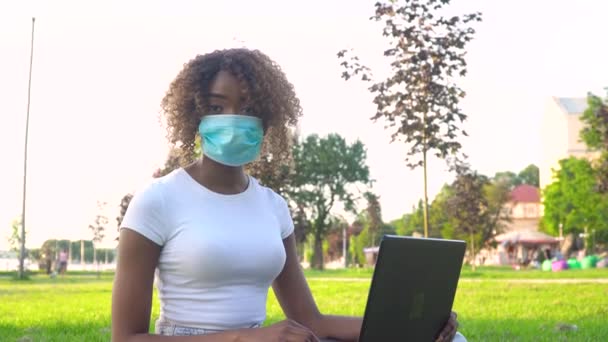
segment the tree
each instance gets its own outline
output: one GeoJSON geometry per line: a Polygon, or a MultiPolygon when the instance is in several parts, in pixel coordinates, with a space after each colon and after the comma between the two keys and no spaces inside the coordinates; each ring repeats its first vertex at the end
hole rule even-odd
{"type": "Polygon", "coordinates": [[[492,180],[494,181],[492,182],[498,182],[504,184],[510,189],[512,189],[519,185],[521,185],[521,180],[517,174],[511,171],[501,171],[496,173],[492,180]]]}
{"type": "MultiPolygon", "coordinates": [[[[409,213],[404,215],[401,219],[390,222],[390,225],[394,227],[396,234],[400,235],[409,236],[415,233],[422,234],[424,233],[424,207],[423,202],[421,199],[417,205],[412,207],[412,211],[409,213]]],[[[443,229],[444,223],[444,218],[446,208],[443,204],[444,192],[449,188],[445,185],[429,207],[429,228],[428,237],[441,237],[441,229],[443,229]]]]}
{"type": "Polygon", "coordinates": [[[89,240],[85,240],[83,241],[79,240],[70,242],[71,256],[73,260],[79,260],[83,265],[88,261],[94,262],[93,253],[94,248],[93,242],[89,240]],[[85,248],[81,251],[81,245],[85,248]]]}
{"type": "Polygon", "coordinates": [[[488,206],[488,211],[485,217],[486,220],[482,228],[481,234],[480,243],[484,244],[497,234],[501,233],[504,229],[507,223],[511,221],[511,214],[509,210],[505,210],[505,206],[511,199],[511,186],[506,181],[494,180],[493,182],[489,182],[485,185],[483,190],[488,206]]]}
{"type": "Polygon", "coordinates": [[[599,242],[608,242],[608,195],[596,192],[596,174],[590,162],[584,159],[571,157],[560,161],[560,168],[554,171],[554,182],[547,186],[543,192],[544,217],[542,226],[547,232],[557,235],[561,226],[564,234],[573,234],[577,235],[587,230],[596,230],[599,242]]]}
{"type": "Polygon", "coordinates": [[[584,126],[580,133],[581,138],[588,148],[599,152],[600,156],[595,165],[596,173],[597,191],[601,193],[608,193],[608,87],[607,89],[607,96],[605,100],[591,93],[588,94],[588,107],[581,116],[581,120],[584,126]]]}
{"type": "Polygon", "coordinates": [[[366,152],[363,144],[359,141],[349,144],[339,135],[333,134],[323,137],[313,134],[294,145],[293,154],[295,171],[288,197],[307,210],[307,217],[311,218],[311,232],[314,236],[314,246],[311,267],[319,269],[323,268],[322,242],[328,232],[330,215],[337,202],[342,202],[345,210],[350,211],[354,210],[355,188],[359,184],[369,184],[369,172],[366,162],[366,152]]]}
{"type": "Polygon", "coordinates": [[[482,236],[482,231],[487,220],[488,212],[488,202],[484,194],[484,189],[488,183],[488,178],[472,170],[469,165],[463,163],[459,163],[455,166],[456,178],[451,187],[454,195],[448,201],[448,206],[450,209],[451,223],[453,226],[455,236],[464,239],[469,238],[469,258],[474,270],[475,268],[475,262],[476,248],[480,243],[482,236]]]}
{"type": "Polygon", "coordinates": [[[507,171],[497,172],[492,179],[494,183],[500,183],[506,186],[510,189],[523,184],[531,185],[539,188],[539,169],[535,164],[531,164],[522,170],[517,174],[511,171],[507,171]]]}
{"type": "Polygon", "coordinates": [[[412,207],[412,212],[404,215],[403,220],[403,224],[402,229],[398,229],[402,227],[396,227],[397,234],[402,235],[411,235],[415,232],[422,233],[423,231],[423,215],[423,202],[424,201],[420,200],[417,205],[412,207]]]}
{"type": "Polygon", "coordinates": [[[22,239],[20,228],[21,228],[21,220],[18,218],[14,220],[13,221],[11,225],[11,234],[8,238],[9,245],[10,251],[15,252],[19,252],[21,247],[22,239]]]}
{"type": "MultiPolygon", "coordinates": [[[[119,214],[116,218],[118,235],[120,234],[120,230],[122,222],[126,213],[128,209],[128,207],[133,197],[133,194],[127,193],[129,194],[124,195],[122,199],[121,199],[119,214]]],[[[117,235],[116,240],[120,239],[117,235]]]]}
{"type": "Polygon", "coordinates": [[[39,259],[38,262],[40,270],[45,270],[45,274],[50,274],[53,266],[53,262],[56,258],[58,244],[56,239],[52,239],[50,240],[46,240],[42,245],[40,249],[39,259]]]}
{"type": "Polygon", "coordinates": [[[97,205],[99,212],[95,219],[94,224],[90,225],[89,224],[89,228],[92,232],[93,236],[92,240],[93,244],[93,254],[94,252],[93,259],[95,263],[97,260],[97,255],[96,253],[97,249],[97,245],[102,242],[105,235],[105,227],[109,222],[107,218],[103,213],[104,209],[105,211],[106,203],[104,202],[100,202],[98,201],[97,205]]]}
{"type": "Polygon", "coordinates": [[[378,196],[371,192],[365,192],[364,196],[367,202],[366,212],[368,225],[367,228],[369,231],[370,238],[370,242],[369,246],[376,246],[378,242],[379,234],[384,224],[382,220],[381,209],[378,196]]]}
{"type": "Polygon", "coordinates": [[[361,267],[366,264],[366,260],[365,255],[363,250],[368,246],[369,240],[369,230],[364,228],[359,234],[355,235],[351,235],[350,240],[350,244],[349,242],[350,248],[349,253],[351,257],[351,262],[357,266],[361,267]]]}
{"type": "Polygon", "coordinates": [[[405,232],[405,222],[407,214],[406,214],[398,218],[393,220],[388,223],[395,230],[395,234],[400,235],[407,235],[403,233],[405,232]]]}
{"type": "Polygon", "coordinates": [[[294,228],[294,232],[296,243],[296,247],[300,261],[302,261],[304,254],[304,245],[311,228],[311,224],[306,215],[305,209],[302,203],[296,203],[296,209],[293,215],[294,228]]]}
{"type": "Polygon", "coordinates": [[[520,184],[525,184],[535,186],[535,187],[539,187],[539,169],[536,165],[532,164],[530,164],[518,174],[519,185],[520,184]]]}
{"type": "MultiPolygon", "coordinates": [[[[270,188],[286,198],[289,194],[287,190],[291,184],[294,174],[294,162],[292,152],[292,148],[287,148],[281,151],[281,155],[272,154],[271,145],[283,142],[275,142],[268,140],[269,134],[264,142],[260,156],[256,161],[247,165],[246,170],[249,174],[258,179],[261,184],[270,188]]],[[[289,139],[288,143],[292,146],[297,142],[298,136],[288,131],[287,135],[289,139]]]]}
{"type": "Polygon", "coordinates": [[[429,217],[430,227],[429,236],[434,237],[451,237],[453,230],[450,220],[450,215],[449,200],[453,195],[452,187],[446,184],[442,188],[433,201],[430,206],[429,217]]]}
{"type": "MultiPolygon", "coordinates": [[[[423,167],[424,181],[424,234],[428,237],[427,153],[434,151],[437,157],[444,159],[449,155],[456,154],[461,146],[457,139],[459,134],[467,135],[458,125],[468,117],[459,109],[459,103],[466,93],[455,84],[456,78],[466,76],[465,45],[472,40],[475,31],[469,23],[475,21],[481,21],[481,12],[447,18],[438,14],[449,4],[449,0],[403,0],[401,1],[377,2],[374,15],[369,19],[384,22],[383,36],[388,38],[390,47],[383,52],[390,61],[391,75],[384,80],[374,83],[369,89],[375,96],[373,101],[378,109],[372,120],[384,119],[393,130],[392,140],[403,139],[410,147],[406,159],[410,168],[423,167]]],[[[370,69],[360,63],[357,56],[350,57],[347,50],[342,50],[338,54],[344,68],[342,76],[346,81],[359,74],[364,82],[371,80],[370,69]]]]}
{"type": "MultiPolygon", "coordinates": [[[[159,178],[164,176],[170,173],[174,170],[178,168],[182,165],[182,159],[183,161],[182,155],[180,151],[177,147],[172,147],[169,151],[165,163],[163,167],[156,170],[153,175],[154,178],[159,178]]],[[[198,144],[197,147],[201,147],[198,144]]]]}

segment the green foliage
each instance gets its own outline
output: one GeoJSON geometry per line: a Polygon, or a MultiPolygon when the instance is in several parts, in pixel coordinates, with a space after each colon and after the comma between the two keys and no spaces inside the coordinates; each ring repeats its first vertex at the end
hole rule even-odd
{"type": "Polygon", "coordinates": [[[406,229],[406,220],[408,219],[408,215],[410,214],[406,214],[401,217],[401,218],[390,221],[388,224],[393,227],[394,230],[397,235],[401,235],[403,236],[408,235],[406,229]]]}
{"type": "Polygon", "coordinates": [[[455,168],[457,176],[451,187],[454,195],[448,199],[447,204],[450,214],[450,221],[452,225],[455,238],[468,240],[470,250],[469,257],[472,261],[476,253],[477,249],[481,242],[484,226],[488,223],[489,205],[484,190],[489,183],[488,178],[478,173],[465,164],[457,164],[455,168]]]}
{"type": "Polygon", "coordinates": [[[608,94],[604,101],[600,97],[590,93],[588,96],[588,107],[580,118],[584,126],[580,133],[581,139],[585,142],[589,149],[600,152],[600,156],[595,164],[596,178],[596,190],[601,193],[608,193],[608,94]]]}
{"type": "MultiPolygon", "coordinates": [[[[177,147],[172,147],[169,151],[165,163],[163,167],[158,169],[154,172],[153,177],[156,178],[162,177],[181,167],[184,157],[181,152],[177,147]]],[[[195,156],[200,156],[201,151],[200,150],[200,144],[198,144],[199,139],[197,139],[197,143],[195,150],[195,156]]]]}
{"type": "MultiPolygon", "coordinates": [[[[289,148],[281,151],[281,155],[276,155],[272,153],[272,145],[280,143],[283,144],[286,142],[274,142],[265,138],[260,157],[252,163],[246,165],[246,170],[249,174],[258,179],[260,183],[272,189],[279,194],[285,197],[289,197],[288,189],[291,185],[295,170],[293,156],[289,148]]],[[[292,145],[297,143],[297,137],[287,130],[287,136],[292,145]]]]}
{"type": "Polygon", "coordinates": [[[349,253],[352,257],[353,263],[360,267],[364,266],[366,263],[365,253],[364,255],[363,249],[369,246],[369,233],[367,229],[364,229],[359,235],[355,236],[351,236],[350,243],[350,248],[349,253]]]}
{"type": "MultiPolygon", "coordinates": [[[[510,212],[503,210],[504,206],[510,199],[511,178],[499,175],[492,181],[486,177],[470,170],[467,165],[457,170],[457,177],[453,184],[444,185],[431,204],[429,210],[430,227],[429,236],[434,237],[469,240],[470,245],[471,233],[470,226],[474,232],[475,239],[474,243],[478,246],[484,245],[496,234],[500,233],[504,228],[506,223],[510,221],[510,212]],[[472,204],[477,203],[479,210],[472,204]],[[472,222],[472,226],[467,223],[472,222]]],[[[395,228],[397,235],[411,235],[415,232],[422,233],[423,215],[423,207],[421,200],[409,215],[407,214],[401,219],[390,222],[395,228]]],[[[503,174],[509,176],[508,172],[503,174]]]]}
{"type": "Polygon", "coordinates": [[[511,221],[511,212],[505,209],[505,205],[511,200],[511,188],[508,183],[494,180],[495,181],[487,183],[484,187],[483,192],[488,204],[488,210],[485,222],[482,229],[480,243],[484,244],[489,241],[492,236],[502,233],[507,223],[511,221]]]}
{"type": "MultiPolygon", "coordinates": [[[[395,228],[395,233],[399,235],[410,236],[416,233],[423,234],[424,219],[423,217],[424,213],[423,202],[421,199],[416,206],[412,207],[411,213],[405,214],[402,219],[391,222],[391,223],[395,228]]],[[[429,223],[430,229],[428,233],[428,237],[442,237],[441,229],[447,224],[445,216],[447,214],[445,206],[445,193],[450,188],[444,187],[429,207],[429,223]]]]}
{"type": "Polygon", "coordinates": [[[519,185],[526,184],[534,186],[539,187],[539,169],[536,165],[532,164],[522,170],[517,174],[511,171],[505,171],[496,173],[493,179],[494,182],[504,184],[511,189],[519,185]]]}
{"type": "MultiPolygon", "coordinates": [[[[122,222],[127,211],[129,205],[133,197],[133,194],[127,193],[129,194],[124,195],[121,201],[119,208],[119,214],[116,218],[117,224],[117,228],[119,234],[122,222]]],[[[118,240],[118,237],[115,239],[118,240]]]]}
{"type": "MultiPolygon", "coordinates": [[[[11,234],[8,238],[8,240],[10,251],[15,252],[20,252],[21,244],[22,244],[21,231],[21,222],[20,218],[13,220],[12,224],[11,225],[11,234]]],[[[27,237],[27,233],[26,231],[26,235],[27,237]]]]}
{"type": "Polygon", "coordinates": [[[560,161],[560,169],[554,172],[554,182],[547,186],[543,191],[544,209],[543,226],[546,231],[553,234],[558,234],[560,224],[563,225],[563,234],[576,233],[581,233],[587,228],[597,231],[601,240],[608,230],[608,196],[595,191],[596,187],[595,171],[589,161],[572,157],[560,161]]]}
{"type": "Polygon", "coordinates": [[[423,202],[419,201],[417,206],[413,207],[411,213],[404,215],[404,225],[402,230],[398,231],[398,235],[411,235],[415,232],[422,233],[423,231],[423,220],[424,222],[423,215],[424,215],[423,210],[423,202]]]}
{"type": "MultiPolygon", "coordinates": [[[[45,241],[39,249],[32,249],[29,254],[32,259],[37,261],[41,270],[53,269],[56,260],[60,251],[65,250],[70,252],[70,259],[76,262],[79,262],[81,258],[81,240],[75,241],[50,239],[45,241]]],[[[91,263],[95,260],[101,263],[106,262],[106,254],[107,252],[108,263],[114,262],[115,256],[115,249],[97,249],[96,253],[94,250],[93,242],[87,239],[84,243],[84,251],[85,263],[91,263]]]]}
{"type": "Polygon", "coordinates": [[[287,196],[305,209],[306,215],[312,223],[311,232],[314,237],[314,255],[311,265],[316,268],[323,268],[323,260],[321,242],[329,233],[331,213],[338,201],[343,204],[345,210],[353,212],[355,196],[354,185],[367,185],[369,181],[369,170],[366,164],[366,152],[363,144],[359,140],[349,145],[339,134],[330,134],[324,138],[312,134],[302,141],[295,144],[293,150],[295,172],[287,196]]]}
{"type": "Polygon", "coordinates": [[[528,166],[518,174],[518,177],[520,184],[526,184],[538,187],[540,186],[539,179],[539,168],[535,165],[532,164],[528,166]]]}
{"type": "Polygon", "coordinates": [[[435,237],[446,237],[446,235],[452,228],[452,223],[450,220],[450,216],[449,200],[453,195],[453,191],[451,187],[447,185],[444,185],[431,204],[429,217],[431,230],[428,236],[435,237]]]}
{"type": "Polygon", "coordinates": [[[367,218],[366,222],[370,237],[370,246],[376,246],[381,236],[381,230],[384,224],[382,220],[381,207],[379,201],[379,197],[371,192],[365,192],[364,196],[367,202],[366,214],[367,218]]]}
{"type": "Polygon", "coordinates": [[[380,242],[382,239],[384,235],[396,235],[397,233],[395,228],[389,224],[383,224],[380,229],[378,234],[375,236],[375,240],[372,240],[373,242],[372,246],[379,246],[380,242]]]}
{"type": "Polygon", "coordinates": [[[501,182],[499,183],[507,184],[509,188],[513,188],[521,184],[521,179],[517,176],[519,175],[511,171],[501,171],[496,173],[493,179],[496,182],[501,182]]]}
{"type": "Polygon", "coordinates": [[[591,93],[589,93],[587,98],[588,104],[588,108],[583,113],[581,117],[584,126],[580,133],[580,136],[583,142],[591,149],[604,151],[608,149],[608,97],[604,100],[598,96],[591,93]]]}
{"type": "MultiPolygon", "coordinates": [[[[72,260],[81,261],[81,241],[80,240],[76,241],[71,241],[71,256],[72,260]]],[[[89,240],[83,241],[84,247],[84,262],[93,262],[93,242],[89,240]]]]}

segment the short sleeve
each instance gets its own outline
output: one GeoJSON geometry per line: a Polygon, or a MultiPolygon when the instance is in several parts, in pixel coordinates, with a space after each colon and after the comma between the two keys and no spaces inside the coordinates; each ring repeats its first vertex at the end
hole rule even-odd
{"type": "Polygon", "coordinates": [[[161,191],[160,183],[151,183],[136,193],[129,204],[128,208],[121,224],[121,229],[126,228],[134,231],[142,235],[159,246],[163,246],[167,239],[168,234],[165,222],[165,215],[163,195],[161,191]]]}
{"type": "Polygon", "coordinates": [[[281,234],[281,239],[285,239],[294,232],[294,225],[288,205],[284,198],[277,194],[276,197],[278,198],[277,203],[278,201],[278,206],[277,210],[280,224],[281,234]]]}

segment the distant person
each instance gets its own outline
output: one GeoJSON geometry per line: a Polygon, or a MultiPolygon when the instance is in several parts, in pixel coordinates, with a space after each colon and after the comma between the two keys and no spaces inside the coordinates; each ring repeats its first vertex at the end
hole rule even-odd
{"type": "MultiPolygon", "coordinates": [[[[277,159],[289,153],[290,141],[288,129],[295,126],[302,111],[292,85],[275,62],[261,52],[244,49],[230,49],[197,56],[186,64],[171,84],[162,102],[171,142],[180,146],[187,157],[192,155],[196,139],[200,137],[204,156],[152,182],[134,196],[122,222],[112,304],[112,340],[116,342],[129,341],[193,341],[316,341],[320,338],[331,338],[343,341],[357,341],[363,318],[325,315],[319,312],[297,259],[293,224],[286,200],[245,173],[244,166],[258,158],[263,147],[277,159]],[[271,284],[288,320],[265,327],[267,293],[271,284]],[[154,328],[159,336],[148,335],[155,272],[158,268],[157,285],[160,302],[160,316],[154,328]],[[183,339],[168,337],[177,335],[202,335],[183,339]]],[[[456,317],[453,313],[442,332],[442,340],[452,340],[456,333],[456,317]]]]}
{"type": "Polygon", "coordinates": [[[67,270],[68,258],[68,254],[67,250],[62,250],[59,254],[59,274],[63,276],[65,274],[67,270]]]}

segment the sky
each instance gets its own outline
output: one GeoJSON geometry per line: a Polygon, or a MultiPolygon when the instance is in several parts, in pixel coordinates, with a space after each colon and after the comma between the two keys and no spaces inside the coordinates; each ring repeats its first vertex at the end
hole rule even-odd
{"type": "MultiPolygon", "coordinates": [[[[375,71],[387,67],[381,53],[386,46],[378,25],[370,21],[374,1],[323,0],[305,1],[107,1],[30,1],[0,2],[0,250],[6,249],[12,220],[21,216],[25,125],[32,16],[36,20],[29,135],[26,212],[27,247],[36,248],[47,238],[91,239],[88,227],[98,213],[97,201],[107,202],[104,212],[110,219],[105,246],[113,246],[119,199],[148,182],[154,170],[163,164],[168,148],[164,129],[159,122],[159,103],[172,79],[186,62],[198,54],[236,46],[260,49],[276,61],[294,85],[304,110],[301,126],[302,134],[337,132],[351,142],[358,138],[367,146],[367,160],[374,183],[373,191],[379,194],[385,220],[395,219],[410,211],[423,194],[422,171],[408,169],[404,160],[407,147],[397,142],[392,144],[383,124],[369,121],[375,110],[365,84],[341,80],[337,51],[350,47],[375,71]]],[[[476,39],[467,46],[468,76],[459,83],[468,94],[461,106],[469,118],[462,126],[470,135],[461,142],[473,168],[487,175],[506,170],[516,171],[541,160],[541,119],[546,102],[553,96],[582,97],[590,90],[600,94],[608,82],[608,51],[601,25],[608,10],[608,1],[510,1],[452,0],[451,13],[482,12],[484,21],[476,25],[476,39]]],[[[442,161],[431,159],[429,166],[429,195],[431,199],[452,177],[442,161]]]]}

